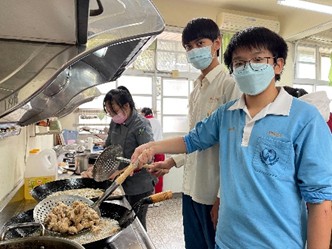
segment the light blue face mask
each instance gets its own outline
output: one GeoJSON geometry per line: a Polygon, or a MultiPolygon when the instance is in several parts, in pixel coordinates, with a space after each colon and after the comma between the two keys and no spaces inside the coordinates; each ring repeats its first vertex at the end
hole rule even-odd
{"type": "Polygon", "coordinates": [[[211,52],[211,46],[204,46],[206,47],[196,48],[195,48],[187,52],[187,58],[188,62],[192,64],[196,69],[203,70],[207,68],[211,63],[213,58],[211,52]]]}
{"type": "Polygon", "coordinates": [[[257,95],[261,93],[268,87],[271,82],[271,81],[275,76],[274,70],[272,65],[268,64],[254,64],[255,68],[257,68],[257,71],[255,71],[247,64],[244,69],[241,67],[234,70],[233,75],[234,78],[238,85],[240,90],[244,93],[250,95],[257,95]]]}

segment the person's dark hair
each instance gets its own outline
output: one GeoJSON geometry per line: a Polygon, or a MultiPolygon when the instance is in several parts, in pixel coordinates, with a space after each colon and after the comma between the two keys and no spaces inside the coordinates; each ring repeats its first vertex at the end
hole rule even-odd
{"type": "Polygon", "coordinates": [[[112,103],[113,101],[121,107],[121,110],[125,104],[128,103],[131,109],[131,110],[136,109],[135,104],[133,100],[132,96],[127,88],[123,86],[119,86],[118,88],[110,90],[105,96],[103,102],[103,108],[106,113],[106,104],[107,102],[112,103]]]}
{"type": "MultiPolygon", "coordinates": [[[[240,48],[249,49],[265,49],[271,52],[274,57],[274,63],[276,63],[278,58],[283,58],[285,65],[288,51],[288,47],[284,39],[276,33],[264,27],[251,27],[241,31],[237,32],[231,39],[229,44],[224,54],[224,62],[231,74],[233,72],[232,63],[232,57],[235,50],[240,48]]],[[[275,81],[280,80],[280,75],[275,75],[275,81]]]]}
{"type": "Polygon", "coordinates": [[[130,91],[124,86],[118,86],[117,89],[126,91],[131,95],[130,91]]]}
{"type": "Polygon", "coordinates": [[[283,86],[283,87],[288,93],[294,97],[298,98],[304,95],[308,94],[308,93],[305,89],[299,88],[295,88],[287,86],[283,86]]]}
{"type": "Polygon", "coordinates": [[[145,107],[141,109],[141,113],[145,115],[144,116],[152,115],[153,114],[152,109],[148,107],[145,107]]]}
{"type": "MultiPolygon", "coordinates": [[[[182,35],[182,45],[184,46],[190,42],[194,40],[205,38],[207,38],[211,40],[212,41],[216,40],[217,38],[221,36],[220,31],[218,26],[213,20],[206,18],[197,18],[190,21],[183,30],[182,35]]],[[[217,52],[217,56],[219,56],[219,49],[217,52]]]]}

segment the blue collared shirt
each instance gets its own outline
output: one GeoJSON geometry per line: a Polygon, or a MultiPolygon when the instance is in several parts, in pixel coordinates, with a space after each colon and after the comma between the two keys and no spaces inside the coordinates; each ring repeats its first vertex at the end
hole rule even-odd
{"type": "Polygon", "coordinates": [[[190,133],[184,137],[188,153],[198,150],[203,150],[217,143],[220,143],[219,159],[220,163],[221,194],[216,242],[220,248],[288,248],[292,249],[304,248],[306,237],[307,214],[305,202],[314,203],[319,203],[325,200],[332,200],[332,152],[332,138],[328,127],[317,109],[313,106],[290,96],[281,88],[279,94],[276,99],[253,118],[248,113],[243,97],[236,101],[230,102],[220,107],[208,118],[198,123],[190,133]]]}

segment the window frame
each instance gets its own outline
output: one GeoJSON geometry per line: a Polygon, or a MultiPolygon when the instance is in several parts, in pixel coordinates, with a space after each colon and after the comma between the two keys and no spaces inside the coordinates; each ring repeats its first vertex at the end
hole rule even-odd
{"type": "MultiPolygon", "coordinates": [[[[135,62],[140,59],[140,56],[124,71],[121,77],[115,81],[115,87],[119,87],[119,80],[122,76],[151,77],[152,81],[152,94],[138,94],[132,93],[133,99],[138,96],[151,96],[152,100],[152,108],[156,116],[160,121],[163,129],[163,117],[177,116],[187,118],[188,112],[185,114],[163,114],[164,103],[163,98],[175,98],[188,99],[191,92],[193,88],[193,82],[198,76],[200,72],[194,68],[188,63],[188,71],[172,70],[158,70],[157,66],[158,64],[158,51],[184,55],[186,50],[180,51],[180,45],[182,48],[182,43],[178,38],[182,33],[178,31],[172,31],[173,35],[169,36],[175,40],[169,40],[173,43],[179,43],[173,47],[175,47],[174,51],[168,50],[163,49],[158,47],[158,40],[167,42],[167,37],[157,37],[153,44],[147,50],[153,50],[154,54],[154,70],[144,70],[135,68],[135,62]],[[187,96],[164,96],[163,93],[164,80],[167,79],[188,80],[187,96]]],[[[184,132],[163,132],[165,136],[180,135],[186,133],[184,132]]],[[[96,125],[102,127],[109,127],[109,122],[104,124],[96,125]]],[[[80,114],[84,112],[85,110],[79,107],[78,113],[80,114]]],[[[78,128],[82,126],[79,122],[74,125],[78,128]]],[[[94,111],[102,110],[102,106],[101,109],[94,110],[90,110],[90,113],[94,113],[94,111]]],[[[102,95],[106,95],[103,92],[102,95]]]]}

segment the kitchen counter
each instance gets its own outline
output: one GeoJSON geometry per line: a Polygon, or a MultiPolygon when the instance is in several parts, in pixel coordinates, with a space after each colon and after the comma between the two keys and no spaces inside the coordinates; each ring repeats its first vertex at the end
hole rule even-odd
{"type": "MultiPolygon", "coordinates": [[[[131,225],[124,229],[114,236],[108,240],[109,244],[104,248],[111,249],[155,249],[155,247],[138,219],[136,218],[131,225]]],[[[17,196],[13,198],[13,201],[9,202],[0,214],[0,228],[2,228],[8,220],[12,217],[17,215],[22,212],[33,209],[37,202],[33,200],[16,200],[17,196]]],[[[126,200],[120,201],[113,200],[112,203],[118,204],[131,208],[126,200]]],[[[18,192],[17,195],[21,195],[18,192]]],[[[66,178],[62,176],[61,178],[66,178]]]]}

